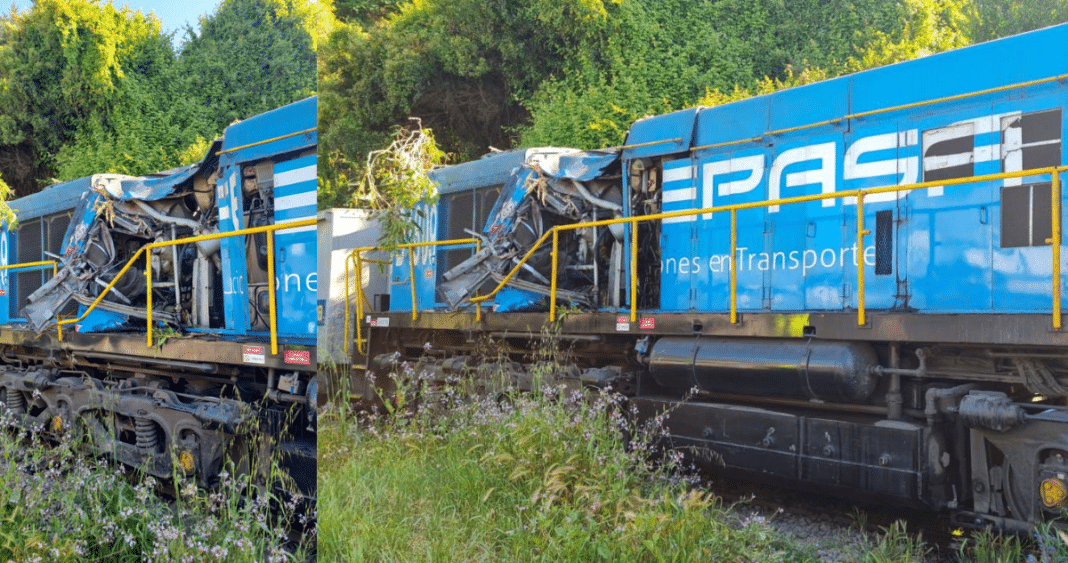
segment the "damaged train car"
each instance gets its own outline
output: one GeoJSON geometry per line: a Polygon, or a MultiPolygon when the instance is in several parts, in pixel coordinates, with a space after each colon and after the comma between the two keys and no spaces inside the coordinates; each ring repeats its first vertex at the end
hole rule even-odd
{"type": "Polygon", "coordinates": [[[10,202],[19,222],[0,232],[0,297],[8,302],[0,311],[0,403],[13,415],[53,433],[72,426],[89,432],[97,449],[155,476],[170,478],[175,467],[210,487],[227,459],[247,473],[276,451],[292,479],[278,485],[313,499],[315,492],[316,321],[315,317],[316,101],[314,97],[230,125],[199,163],[143,177],[101,174],[51,186],[42,192],[10,202]]]}
{"type": "Polygon", "coordinates": [[[393,253],[387,306],[357,316],[353,344],[355,393],[370,401],[379,393],[362,371],[381,377],[395,367],[397,351],[441,386],[488,371],[480,355],[491,339],[502,355],[489,366],[516,382],[529,382],[542,327],[552,322],[573,352],[560,381],[622,392],[644,418],[665,413],[667,440],[712,470],[850,497],[944,512],[959,525],[1023,529],[1060,515],[1068,505],[1068,340],[1061,307],[1068,263],[1062,249],[1063,183],[1068,166],[1068,59],[1060,55],[1068,38],[1068,24],[710,108],[694,108],[639,120],[630,127],[624,146],[607,151],[524,148],[433,171],[441,198],[421,211],[422,238],[393,253]]]}

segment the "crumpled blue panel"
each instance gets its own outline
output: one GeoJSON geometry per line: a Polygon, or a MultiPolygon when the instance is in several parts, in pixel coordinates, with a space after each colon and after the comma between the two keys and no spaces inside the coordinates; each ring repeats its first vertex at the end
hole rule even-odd
{"type": "Polygon", "coordinates": [[[536,311],[546,311],[548,298],[543,295],[529,291],[509,287],[505,287],[495,296],[493,308],[495,312],[513,312],[536,311]]]}
{"type": "MultiPolygon", "coordinates": [[[[115,330],[125,325],[128,319],[128,316],[114,312],[100,309],[94,309],[83,321],[75,325],[76,331],[82,333],[101,332],[111,330],[115,330]]],[[[85,313],[86,305],[80,305],[78,311],[79,316],[85,313]]]]}
{"type": "Polygon", "coordinates": [[[136,200],[153,201],[165,198],[173,194],[176,186],[192,177],[201,168],[199,163],[178,169],[175,173],[161,177],[138,177],[125,180],[120,183],[123,193],[117,199],[124,201],[136,200]]]}
{"type": "Polygon", "coordinates": [[[546,173],[551,177],[559,179],[565,178],[583,182],[592,180],[602,176],[607,169],[618,160],[619,154],[615,152],[606,152],[588,151],[586,152],[563,155],[559,157],[559,170],[555,175],[546,173]]]}

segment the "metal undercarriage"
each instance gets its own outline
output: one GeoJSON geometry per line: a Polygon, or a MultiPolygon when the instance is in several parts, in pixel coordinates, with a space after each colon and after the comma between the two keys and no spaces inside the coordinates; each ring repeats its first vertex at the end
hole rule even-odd
{"type": "Polygon", "coordinates": [[[225,341],[209,336],[175,339],[149,349],[142,334],[119,333],[101,334],[65,333],[61,342],[52,334],[36,335],[22,327],[4,327],[0,329],[0,400],[17,424],[61,436],[71,436],[60,431],[73,428],[87,437],[91,450],[166,480],[178,474],[193,476],[201,487],[213,486],[225,462],[232,461],[243,472],[263,471],[275,449],[292,480],[281,485],[287,490],[304,495],[315,495],[315,437],[307,396],[278,392],[276,380],[294,371],[310,371],[309,366],[284,364],[281,356],[264,355],[263,364],[243,364],[245,343],[225,341]],[[267,435],[282,436],[275,444],[263,438],[267,435]]]}

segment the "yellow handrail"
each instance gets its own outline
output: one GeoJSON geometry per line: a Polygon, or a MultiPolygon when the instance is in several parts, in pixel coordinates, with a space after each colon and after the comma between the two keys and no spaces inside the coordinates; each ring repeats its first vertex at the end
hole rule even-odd
{"type": "MultiPolygon", "coordinates": [[[[181,244],[187,244],[210,240],[215,240],[262,233],[267,234],[268,290],[269,304],[269,326],[272,356],[277,354],[277,317],[275,299],[273,238],[273,232],[317,225],[317,218],[308,219],[258,227],[246,228],[233,231],[194,236],[175,240],[154,242],[142,247],[138,254],[143,250],[153,250],[181,244]]],[[[150,258],[146,264],[146,275],[148,287],[147,304],[147,344],[150,348],[153,344],[152,325],[152,311],[151,282],[152,278],[151,263],[150,258]]],[[[112,281],[101,295],[85,313],[78,319],[67,322],[76,322],[80,320],[100,301],[103,296],[121,276],[125,272],[125,268],[112,281]]],[[[137,258],[136,254],[127,267],[137,258]]]]}
{"type": "MultiPolygon", "coordinates": [[[[635,225],[642,222],[728,211],[732,213],[731,240],[733,258],[737,242],[736,211],[831,199],[854,197],[858,203],[858,217],[857,234],[858,248],[863,248],[863,237],[871,233],[864,229],[863,212],[863,198],[869,195],[982,182],[1002,179],[1041,175],[1051,175],[1053,179],[1052,197],[1057,199],[1054,209],[1053,236],[1047,242],[1052,243],[1054,256],[1053,329],[1061,328],[1060,312],[1061,302],[1059,262],[1061,229],[1059,196],[1060,186],[1059,174],[1068,171],[1068,166],[1060,166],[951,179],[809,195],[711,207],[700,209],[678,211],[555,226],[544,233],[517,264],[489,294],[469,299],[473,303],[488,300],[495,296],[549,237],[556,237],[556,231],[569,230],[623,224],[635,225]]],[[[862,326],[866,324],[864,276],[863,272],[864,260],[858,260],[858,325],[862,326]]],[[[733,259],[729,261],[731,282],[731,323],[737,323],[737,306],[736,265],[733,259]]],[[[634,296],[636,292],[636,261],[634,257],[636,247],[632,246],[631,275],[631,308],[630,317],[633,322],[636,318],[637,304],[634,296]]],[[[551,286],[550,301],[550,321],[555,321],[555,288],[551,286]]]]}
{"type": "MultiPolygon", "coordinates": [[[[270,326],[272,354],[277,354],[277,323],[275,307],[274,267],[273,254],[273,232],[309,226],[313,226],[317,223],[316,219],[303,220],[259,227],[248,228],[235,231],[202,235],[167,241],[154,242],[141,247],[128,261],[80,316],[70,319],[61,319],[57,321],[58,338],[62,340],[62,325],[80,322],[86,318],[113,288],[114,286],[144,252],[159,248],[190,243],[263,233],[268,233],[268,271],[269,279],[268,288],[270,304],[270,326]]],[[[152,280],[151,259],[146,261],[146,298],[147,346],[153,346],[152,325],[153,308],[152,301],[152,280]]],[[[19,264],[0,268],[4,269],[32,265],[52,264],[55,276],[56,265],[52,260],[47,262],[19,264]]]]}
{"type": "MultiPolygon", "coordinates": [[[[476,238],[467,238],[441,241],[430,241],[400,244],[390,248],[379,246],[373,246],[359,247],[352,250],[346,258],[345,295],[344,350],[347,356],[349,352],[348,345],[349,323],[351,319],[349,304],[351,297],[349,281],[357,272],[360,276],[360,282],[355,284],[362,296],[362,265],[363,259],[360,254],[367,251],[398,250],[409,250],[409,281],[412,287],[412,321],[417,320],[417,309],[414,264],[414,249],[424,247],[434,247],[446,245],[476,244],[476,251],[480,248],[481,240],[476,238]],[[349,265],[351,259],[356,272],[350,274],[349,265]]],[[[356,337],[357,351],[361,354],[366,353],[363,347],[365,341],[362,337],[361,325],[363,314],[363,300],[357,298],[356,325],[356,337]]],[[[480,319],[481,307],[476,302],[476,320],[480,319]]],[[[371,262],[384,262],[379,260],[367,260],[371,262]]]]}
{"type": "MultiPolygon", "coordinates": [[[[864,249],[864,238],[871,234],[864,223],[864,198],[870,195],[967,184],[1012,178],[1047,175],[1051,176],[1052,236],[1045,242],[1052,245],[1053,286],[1052,299],[1053,329],[1058,330],[1062,327],[1060,253],[1062,230],[1060,195],[1061,191],[1060,175],[1068,170],[1068,166],[1058,166],[959,178],[808,195],[703,208],[555,226],[546,231],[488,294],[468,299],[478,307],[475,320],[480,321],[481,303],[492,298],[516,276],[530,258],[547,240],[552,239],[552,275],[550,286],[549,320],[555,322],[558,269],[559,232],[627,223],[631,230],[630,291],[630,320],[637,321],[637,224],[644,222],[729,211],[731,216],[731,257],[737,254],[737,212],[743,210],[844,198],[857,198],[857,249],[864,249]]],[[[857,304],[858,326],[866,326],[866,316],[864,259],[857,262],[857,279],[858,285],[857,304]]],[[[732,258],[729,262],[730,282],[730,323],[739,323],[737,307],[737,264],[732,258]]],[[[397,245],[396,249],[410,249],[416,247],[477,243],[479,239],[458,239],[397,245]]],[[[345,349],[347,354],[349,311],[348,265],[346,261],[346,300],[345,349]]],[[[354,249],[349,256],[358,258],[359,253],[386,249],[372,246],[354,249]]],[[[362,354],[361,328],[357,321],[357,344],[362,354]]],[[[410,281],[413,285],[413,319],[415,319],[414,272],[412,268],[410,281]]],[[[358,302],[357,318],[362,317],[362,304],[358,302]]]]}
{"type": "Polygon", "coordinates": [[[0,270],[19,269],[25,269],[50,265],[52,266],[54,277],[58,272],[58,262],[52,260],[31,262],[0,266],[0,270]]]}
{"type": "MultiPolygon", "coordinates": [[[[58,271],[58,263],[54,260],[47,260],[43,261],[39,261],[13,264],[9,265],[0,265],[0,271],[5,270],[17,270],[35,268],[51,265],[53,272],[53,277],[57,275],[58,271]]],[[[62,340],[62,329],[57,326],[57,339],[62,340]]]]}
{"type": "Polygon", "coordinates": [[[311,128],[275,137],[222,150],[216,152],[216,156],[235,151],[265,144],[284,139],[309,133],[316,131],[316,127],[311,128]]]}

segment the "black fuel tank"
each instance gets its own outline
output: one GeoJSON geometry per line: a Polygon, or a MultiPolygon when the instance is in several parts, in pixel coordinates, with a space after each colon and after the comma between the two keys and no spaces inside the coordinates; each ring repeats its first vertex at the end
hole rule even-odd
{"type": "Polygon", "coordinates": [[[864,402],[874,391],[877,381],[869,369],[879,362],[874,351],[867,343],[810,340],[697,338],[667,337],[655,342],[650,355],[649,371],[654,380],[665,389],[685,395],[693,387],[713,393],[747,394],[772,397],[806,398],[838,402],[864,402]]]}

